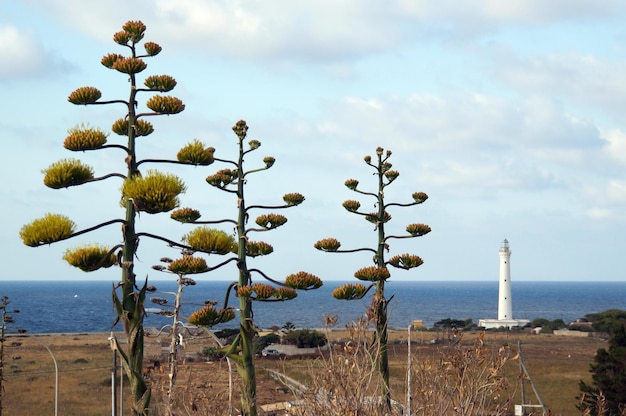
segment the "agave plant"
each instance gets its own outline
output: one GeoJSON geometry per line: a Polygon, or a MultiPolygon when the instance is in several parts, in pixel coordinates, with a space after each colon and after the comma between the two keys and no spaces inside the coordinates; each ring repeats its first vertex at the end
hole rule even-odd
{"type": "Polygon", "coordinates": [[[376,151],[376,162],[372,162],[372,156],[365,156],[364,160],[367,165],[374,169],[374,175],[377,179],[378,188],[373,192],[362,191],[359,185],[359,181],[355,179],[345,180],[345,186],[352,191],[374,200],[378,210],[374,212],[361,212],[361,203],[356,200],[347,200],[341,205],[350,213],[362,216],[367,221],[374,224],[377,235],[376,245],[372,248],[341,249],[341,241],[331,237],[317,241],[313,246],[318,250],[330,253],[346,253],[364,251],[373,253],[373,265],[361,268],[354,273],[354,277],[363,282],[367,282],[370,286],[366,286],[362,283],[345,284],[335,289],[332,294],[336,299],[349,300],[362,299],[370,289],[374,289],[373,300],[368,309],[375,320],[375,331],[373,344],[378,346],[375,350],[375,362],[381,377],[381,395],[388,408],[391,404],[387,342],[387,306],[390,300],[385,297],[385,285],[391,276],[388,266],[407,270],[420,266],[423,262],[419,256],[406,253],[386,259],[386,254],[390,249],[390,240],[417,237],[430,233],[430,226],[423,224],[411,224],[406,227],[407,235],[387,235],[386,227],[392,218],[388,210],[392,207],[407,207],[421,204],[429,197],[423,192],[412,193],[413,201],[408,203],[390,203],[385,201],[385,188],[399,177],[399,172],[392,169],[392,165],[389,161],[392,152],[379,147],[376,151]]]}
{"type": "Polygon", "coordinates": [[[54,190],[87,184],[111,178],[122,178],[121,203],[126,215],[78,231],[73,221],[61,214],[48,214],[22,227],[19,234],[24,244],[34,247],[66,240],[116,223],[122,225],[122,242],[109,245],[99,243],[82,245],[77,248],[66,250],[63,258],[71,265],[87,272],[114,266],[121,267],[121,280],[112,293],[118,321],[123,325],[127,338],[127,343],[115,342],[122,359],[122,364],[130,381],[132,392],[132,412],[136,415],[144,415],[149,407],[151,391],[142,377],[143,353],[143,328],[144,306],[147,284],[137,284],[135,272],[135,260],[140,236],[163,238],[149,233],[136,231],[135,219],[139,212],[156,214],[170,211],[178,207],[180,195],[186,190],[183,182],[176,176],[150,169],[142,176],[139,169],[141,163],[160,162],[191,164],[206,164],[211,161],[210,152],[200,151],[195,147],[183,152],[184,160],[162,160],[138,159],[136,138],[154,133],[154,127],[145,119],[154,116],[176,114],[184,110],[185,106],[180,99],[162,94],[176,87],[176,80],[168,75],[148,75],[141,86],[138,80],[139,74],[147,68],[146,60],[159,54],[162,48],[154,42],[142,42],[147,28],[141,21],[128,21],[113,37],[114,42],[126,50],[127,55],[112,53],[105,55],[101,62],[105,67],[123,74],[122,82],[129,87],[128,99],[103,100],[101,91],[93,86],[79,87],[68,96],[68,102],[77,105],[123,105],[124,113],[112,123],[111,132],[122,137],[122,143],[115,143],[103,129],[83,124],[70,129],[64,141],[64,148],[72,152],[122,150],[120,171],[98,176],[91,167],[76,159],[63,159],[44,169],[44,184],[54,190]],[[149,95],[145,101],[139,100],[145,94],[149,95]]]}
{"type": "MultiPolygon", "coordinates": [[[[262,241],[251,241],[250,234],[273,231],[287,223],[287,217],[273,212],[260,214],[255,217],[253,226],[248,224],[248,219],[254,210],[272,210],[290,208],[300,205],[306,199],[299,193],[288,193],[283,196],[283,203],[274,206],[256,205],[248,205],[245,192],[248,175],[270,169],[275,163],[274,157],[266,157],[262,160],[264,167],[246,170],[243,157],[260,148],[261,144],[257,139],[245,143],[248,127],[245,121],[241,120],[232,128],[238,139],[238,157],[235,161],[215,158],[211,150],[212,160],[229,164],[230,168],[221,169],[206,178],[208,184],[222,191],[233,194],[236,198],[237,215],[236,219],[200,220],[201,215],[199,211],[189,208],[181,208],[171,214],[172,218],[182,223],[204,225],[184,235],[184,240],[191,250],[231,256],[226,260],[210,269],[213,270],[232,262],[236,264],[239,278],[229,286],[225,302],[226,306],[231,291],[238,300],[238,307],[240,319],[240,333],[226,351],[227,356],[236,363],[243,382],[241,393],[241,411],[243,415],[257,416],[256,389],[256,379],[252,341],[256,331],[253,318],[252,307],[253,302],[279,302],[292,299],[297,296],[297,290],[312,290],[320,287],[323,283],[318,277],[303,271],[291,274],[282,280],[273,279],[263,271],[248,267],[248,260],[271,254],[275,249],[269,244],[262,241]],[[236,230],[234,236],[221,230],[204,226],[208,224],[224,224],[233,224],[236,230]]],[[[190,316],[192,321],[200,325],[211,325],[233,311],[206,306],[190,316]]],[[[200,144],[194,144],[197,151],[205,147],[200,144]]]]}

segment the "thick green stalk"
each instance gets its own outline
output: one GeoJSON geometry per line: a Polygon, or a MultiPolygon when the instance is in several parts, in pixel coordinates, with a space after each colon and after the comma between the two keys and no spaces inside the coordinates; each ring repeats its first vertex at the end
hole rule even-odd
{"type": "MultiPolygon", "coordinates": [[[[252,316],[252,300],[246,296],[240,296],[240,337],[241,355],[238,361],[239,372],[243,380],[241,399],[241,414],[245,416],[257,416],[256,392],[256,380],[252,342],[255,332],[252,316]]],[[[243,168],[243,141],[246,133],[238,133],[239,143],[238,178],[237,188],[238,206],[238,220],[237,224],[238,236],[238,261],[237,265],[239,270],[239,287],[250,285],[251,281],[246,261],[246,209],[244,195],[244,188],[245,180],[243,168]]]]}
{"type": "MultiPolygon", "coordinates": [[[[382,386],[382,395],[388,408],[391,406],[389,365],[388,361],[387,330],[388,319],[387,314],[387,300],[384,292],[385,280],[379,280],[376,285],[376,291],[374,297],[374,308],[376,319],[376,347],[379,351],[377,352],[376,359],[377,368],[381,375],[382,386]]],[[[385,230],[384,177],[384,172],[382,158],[382,154],[378,154],[378,165],[377,169],[378,179],[378,221],[377,225],[378,237],[378,245],[376,257],[377,267],[385,267],[385,260],[384,256],[385,246],[385,230]]]]}
{"type": "MultiPolygon", "coordinates": [[[[135,227],[136,210],[132,200],[127,200],[125,223],[123,230],[124,238],[124,243],[122,251],[122,297],[121,302],[123,311],[122,316],[118,316],[121,321],[127,336],[127,350],[125,355],[128,361],[125,367],[132,388],[133,402],[132,410],[135,415],[142,415],[146,413],[149,405],[150,392],[143,378],[143,340],[144,336],[143,321],[143,296],[135,292],[136,282],[134,271],[134,257],[137,247],[137,239],[135,227]]],[[[130,94],[128,104],[128,154],[126,160],[128,169],[126,177],[131,178],[138,173],[136,162],[135,141],[136,137],[135,126],[137,119],[135,111],[136,93],[136,82],[134,74],[130,74],[130,94]]],[[[134,45],[131,49],[133,57],[135,57],[134,45]]]]}

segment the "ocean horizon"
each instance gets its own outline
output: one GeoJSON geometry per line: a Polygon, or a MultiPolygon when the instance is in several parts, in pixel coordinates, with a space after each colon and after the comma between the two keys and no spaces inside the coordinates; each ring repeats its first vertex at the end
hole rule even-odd
{"type": "MultiPolygon", "coordinates": [[[[20,281],[0,281],[0,296],[8,296],[10,303],[8,310],[19,309],[19,313],[13,314],[15,322],[8,327],[10,333],[22,327],[29,333],[62,333],[105,332],[121,329],[120,325],[112,327],[115,318],[111,292],[114,282],[105,280],[85,281],[24,280],[20,281]]],[[[388,281],[386,292],[389,302],[389,327],[403,329],[416,319],[421,319],[429,329],[436,322],[447,318],[479,320],[497,318],[498,281],[388,281]]],[[[514,281],[512,285],[513,318],[533,320],[539,318],[552,320],[561,319],[567,323],[590,314],[612,309],[626,310],[626,283],[611,281],[594,282],[514,281]]],[[[297,328],[320,328],[324,326],[324,315],[336,315],[339,319],[336,326],[341,327],[362,317],[370,300],[369,294],[362,300],[342,301],[332,298],[331,291],[345,282],[328,280],[319,290],[301,291],[296,299],[283,302],[255,302],[253,307],[255,323],[260,328],[280,327],[289,321],[297,328]]],[[[216,300],[221,307],[230,281],[197,281],[197,285],[184,288],[183,297],[183,315],[188,315],[203,304],[205,300],[216,300]]],[[[161,327],[170,323],[170,319],[158,314],[148,312],[144,323],[145,327],[161,327]]],[[[176,290],[176,281],[152,280],[150,284],[155,285],[159,292],[172,292],[176,290]]],[[[153,293],[147,296],[146,308],[160,307],[148,300],[152,297],[168,297],[173,305],[173,296],[162,293],[153,293]]],[[[237,325],[235,320],[217,327],[232,327],[237,325]]],[[[236,307],[236,299],[231,294],[229,304],[236,307]]]]}

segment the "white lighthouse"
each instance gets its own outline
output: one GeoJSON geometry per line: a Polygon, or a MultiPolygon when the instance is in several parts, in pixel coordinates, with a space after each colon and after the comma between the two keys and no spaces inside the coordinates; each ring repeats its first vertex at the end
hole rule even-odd
{"type": "Polygon", "coordinates": [[[510,262],[511,252],[508,240],[504,239],[501,244],[499,252],[500,261],[499,270],[499,283],[498,306],[498,319],[480,319],[478,325],[487,329],[500,328],[509,328],[518,326],[523,327],[531,321],[524,319],[513,319],[512,312],[512,296],[511,275],[510,262]]]}
{"type": "Polygon", "coordinates": [[[510,278],[510,260],[511,252],[509,248],[509,242],[504,238],[499,251],[500,262],[499,273],[499,289],[498,312],[498,320],[505,320],[512,319],[511,281],[510,278]]]}

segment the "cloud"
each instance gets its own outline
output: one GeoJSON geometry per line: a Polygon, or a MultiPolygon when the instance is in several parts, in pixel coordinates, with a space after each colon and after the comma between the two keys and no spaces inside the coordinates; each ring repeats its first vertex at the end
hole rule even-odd
{"type": "Polygon", "coordinates": [[[363,97],[348,96],[343,101],[330,104],[326,116],[331,122],[326,123],[326,134],[333,134],[345,140],[367,142],[372,146],[381,140],[391,140],[401,151],[442,151],[456,153],[478,148],[490,152],[554,150],[558,148],[587,150],[602,145],[597,128],[591,123],[577,118],[567,113],[561,104],[551,99],[535,96],[519,99],[510,99],[500,96],[466,92],[444,94],[413,93],[405,96],[363,97]]]}
{"type": "Polygon", "coordinates": [[[621,195],[618,186],[609,184],[623,168],[623,160],[614,160],[610,156],[626,145],[626,135],[620,132],[603,133],[595,124],[573,117],[556,101],[546,98],[530,97],[524,100],[474,93],[424,94],[413,93],[405,96],[362,97],[350,96],[326,106],[316,127],[302,130],[308,136],[301,140],[322,144],[332,158],[340,158],[343,171],[361,172],[362,157],[380,146],[393,151],[393,162],[402,174],[410,177],[408,185],[436,194],[434,202],[445,199],[449,205],[466,206],[471,203],[482,207],[484,214],[500,203],[522,213],[531,210],[537,214],[554,212],[575,216],[577,212],[604,212],[604,218],[596,214],[592,218],[614,220],[621,218],[617,205],[621,199],[599,198],[601,194],[621,195]]]}
{"type": "Polygon", "coordinates": [[[617,221],[626,222],[626,215],[624,212],[624,206],[626,206],[626,180],[618,179],[612,179],[607,182],[596,186],[586,186],[582,192],[582,196],[586,199],[590,201],[590,207],[586,210],[586,214],[590,219],[605,221],[610,224],[617,221]]]}
{"type": "Polygon", "coordinates": [[[44,70],[45,54],[41,46],[32,35],[21,31],[13,25],[0,25],[0,79],[11,79],[31,76],[40,73],[44,70]]]}
{"type": "Polygon", "coordinates": [[[547,2],[540,0],[509,0],[504,2],[497,0],[486,0],[466,2],[460,2],[453,0],[443,0],[435,2],[427,0],[399,0],[395,3],[399,14],[408,15],[418,23],[422,23],[432,28],[437,28],[432,32],[460,38],[471,36],[478,36],[497,31],[506,26],[533,26],[539,24],[550,24],[560,22],[588,20],[598,18],[614,17],[625,14],[626,8],[622,3],[607,0],[585,0],[573,2],[566,0],[555,0],[547,2]]]}
{"type": "Polygon", "coordinates": [[[626,60],[622,59],[617,61],[601,60],[593,56],[588,56],[572,53],[552,53],[544,55],[535,55],[528,57],[515,56],[501,57],[497,58],[490,74],[505,83],[508,87],[526,95],[549,95],[583,109],[599,109],[620,119],[626,107],[626,82],[621,76],[626,70],[626,60]]]}
{"type": "Polygon", "coordinates": [[[285,2],[210,2],[198,0],[180,0],[175,3],[166,0],[126,2],[115,0],[104,3],[93,3],[86,7],[84,1],[52,1],[34,2],[53,16],[62,24],[75,28],[88,35],[102,41],[110,39],[112,33],[120,29],[125,21],[121,21],[117,10],[124,9],[128,20],[142,20],[148,27],[149,37],[159,43],[204,54],[225,56],[245,60],[264,59],[341,61],[388,48],[402,36],[401,29],[394,25],[388,7],[383,4],[366,7],[358,0],[339,2],[326,1],[312,2],[295,1],[285,2]]]}
{"type": "Polygon", "coordinates": [[[0,25],[0,81],[25,79],[29,79],[53,75],[62,70],[66,71],[72,66],[45,49],[33,33],[21,29],[13,25],[0,25]]]}
{"type": "Polygon", "coordinates": [[[603,133],[603,136],[608,143],[606,149],[608,157],[616,161],[622,165],[626,166],[626,132],[619,129],[611,129],[603,133]]]}
{"type": "Polygon", "coordinates": [[[304,0],[251,2],[240,1],[224,2],[209,2],[201,0],[180,0],[174,3],[168,0],[140,0],[130,3],[119,0],[98,3],[62,0],[30,1],[54,16],[64,26],[73,27],[90,36],[102,41],[107,40],[123,25],[118,10],[124,10],[126,20],[141,20],[148,25],[149,37],[157,42],[183,50],[214,56],[224,56],[246,61],[299,61],[325,63],[335,63],[358,59],[416,43],[425,44],[443,37],[467,44],[469,35],[475,37],[500,30],[503,25],[531,25],[579,19],[623,15],[626,7],[611,1],[579,1],[575,4],[562,0],[548,2],[517,0],[508,1],[486,0],[460,3],[452,0],[432,1],[395,0],[383,3],[354,0],[341,1],[323,0],[313,2],[304,0]]]}

